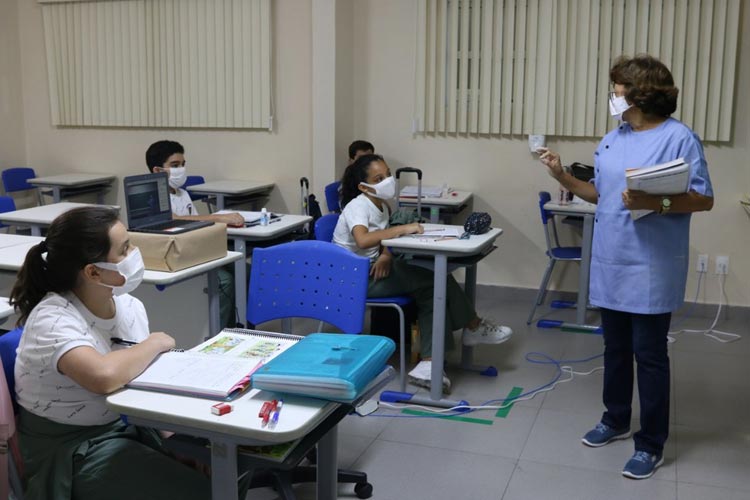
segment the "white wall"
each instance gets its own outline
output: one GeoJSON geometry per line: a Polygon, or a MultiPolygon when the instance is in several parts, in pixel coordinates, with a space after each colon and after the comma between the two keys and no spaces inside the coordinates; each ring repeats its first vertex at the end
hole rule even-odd
{"type": "Polygon", "coordinates": [[[276,182],[270,205],[275,210],[299,213],[299,177],[309,175],[311,162],[311,3],[294,0],[277,0],[273,2],[275,120],[275,131],[185,130],[55,128],[50,125],[50,116],[41,10],[38,2],[23,0],[1,0],[5,3],[17,1],[23,77],[23,107],[25,119],[26,161],[41,174],[52,174],[72,171],[113,172],[121,176],[145,172],[144,152],[153,141],[167,138],[179,141],[185,146],[189,173],[201,174],[210,179],[247,179],[276,182]]]}
{"type": "MultiPolygon", "coordinates": [[[[540,190],[556,190],[556,184],[528,150],[526,137],[494,137],[470,138],[459,136],[422,137],[411,134],[412,113],[415,108],[413,87],[416,37],[416,3],[399,0],[356,0],[354,16],[354,56],[357,66],[354,76],[354,133],[368,139],[391,161],[391,169],[405,163],[425,171],[425,183],[440,184],[445,181],[454,186],[475,191],[475,210],[489,211],[494,223],[506,231],[499,241],[499,249],[480,266],[479,279],[483,283],[532,288],[537,287],[545,264],[543,235],[536,202],[536,193],[540,190]]],[[[739,73],[734,140],[732,144],[706,145],[706,154],[716,194],[715,206],[712,212],[694,215],[690,250],[693,263],[697,253],[710,253],[712,271],[715,254],[730,255],[730,270],[726,289],[731,304],[750,306],[750,261],[747,257],[750,246],[750,221],[737,202],[742,192],[750,190],[749,136],[750,106],[745,89],[750,88],[750,41],[744,36],[739,57],[739,73]]],[[[597,140],[565,140],[552,138],[548,141],[551,147],[560,151],[565,164],[577,161],[591,164],[597,140]]],[[[569,270],[556,285],[561,289],[576,290],[577,269],[569,265],[569,270]]],[[[712,273],[702,301],[718,302],[718,285],[712,273]]],[[[750,12],[743,8],[743,33],[750,29],[750,12]]],[[[695,294],[695,274],[691,272],[687,295],[695,294]]]]}
{"type": "Polygon", "coordinates": [[[0,169],[16,166],[23,166],[25,162],[24,127],[22,97],[21,61],[19,37],[17,0],[0,0],[0,169]]]}

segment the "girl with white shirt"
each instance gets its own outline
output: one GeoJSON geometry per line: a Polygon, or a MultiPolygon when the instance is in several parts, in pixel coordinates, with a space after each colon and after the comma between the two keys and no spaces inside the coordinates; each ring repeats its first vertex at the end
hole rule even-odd
{"type": "Polygon", "coordinates": [[[137,287],[145,271],[139,250],[130,244],[128,233],[112,209],[101,207],[86,207],[70,211],[58,217],[50,226],[46,240],[30,249],[11,293],[11,302],[20,314],[19,324],[24,326],[15,364],[16,395],[20,408],[18,428],[27,484],[26,499],[61,498],[209,498],[210,482],[204,475],[166,455],[162,449],[160,436],[156,431],[124,424],[105,404],[106,395],[122,387],[138,375],[161,353],[175,347],[174,339],[163,332],[150,333],[144,305],[128,293],[137,287]],[[115,343],[117,338],[136,342],[132,347],[124,347],[115,343]]]}
{"type": "MultiPolygon", "coordinates": [[[[394,226],[389,225],[390,211],[387,201],[396,198],[395,181],[382,157],[375,154],[367,154],[360,157],[346,169],[342,181],[342,212],[333,234],[333,242],[358,254],[369,258],[371,263],[368,297],[385,297],[399,295],[410,295],[416,300],[420,330],[420,353],[422,360],[408,375],[413,384],[429,387],[431,371],[433,298],[433,272],[423,268],[409,265],[403,260],[394,259],[389,250],[380,244],[383,240],[404,235],[424,232],[419,223],[394,226]]],[[[452,332],[457,329],[466,328],[463,338],[464,345],[500,344],[512,336],[512,330],[479,317],[468,298],[453,277],[449,275],[447,283],[446,320],[446,347],[451,348],[453,344],[452,332]]],[[[450,380],[444,375],[443,388],[447,393],[450,389],[450,380]]]]}

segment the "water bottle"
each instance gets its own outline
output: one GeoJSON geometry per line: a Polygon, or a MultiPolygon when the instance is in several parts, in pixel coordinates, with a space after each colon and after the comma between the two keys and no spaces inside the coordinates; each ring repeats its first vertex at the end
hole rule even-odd
{"type": "Polygon", "coordinates": [[[264,206],[261,211],[260,220],[260,226],[266,226],[268,225],[270,221],[269,214],[266,208],[264,206]]]}

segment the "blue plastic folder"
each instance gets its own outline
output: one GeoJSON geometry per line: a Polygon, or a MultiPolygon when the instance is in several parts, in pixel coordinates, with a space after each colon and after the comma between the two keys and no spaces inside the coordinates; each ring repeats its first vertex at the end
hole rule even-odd
{"type": "Polygon", "coordinates": [[[372,335],[362,335],[315,333],[305,337],[274,358],[255,372],[252,377],[253,388],[312,397],[342,401],[353,401],[371,380],[380,374],[395,349],[395,342],[389,338],[372,335]]]}

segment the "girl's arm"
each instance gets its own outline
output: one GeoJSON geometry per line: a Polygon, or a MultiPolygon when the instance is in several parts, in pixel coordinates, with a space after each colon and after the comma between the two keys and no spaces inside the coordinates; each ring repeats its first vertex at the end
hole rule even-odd
{"type": "Polygon", "coordinates": [[[390,239],[409,234],[420,234],[424,232],[423,227],[418,222],[409,224],[394,226],[383,230],[369,231],[367,227],[362,225],[357,225],[352,229],[352,233],[358,248],[363,249],[379,246],[382,240],[390,239]]]}
{"type": "Polygon", "coordinates": [[[82,346],[74,348],[64,354],[58,361],[58,368],[60,372],[69,377],[84,388],[96,394],[108,394],[122,387],[144,371],[157,355],[174,347],[176,343],[172,337],[162,332],[154,332],[146,339],[140,343],[129,348],[117,350],[103,355],[92,347],[82,346]]]}

